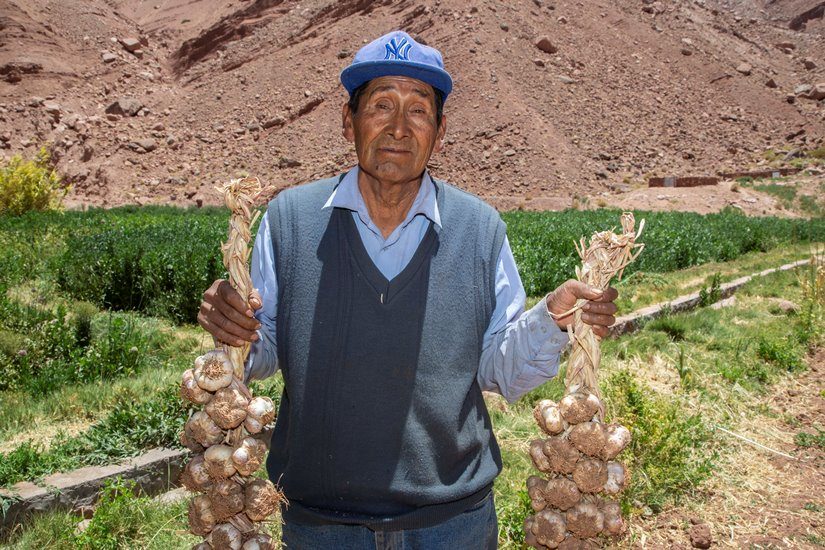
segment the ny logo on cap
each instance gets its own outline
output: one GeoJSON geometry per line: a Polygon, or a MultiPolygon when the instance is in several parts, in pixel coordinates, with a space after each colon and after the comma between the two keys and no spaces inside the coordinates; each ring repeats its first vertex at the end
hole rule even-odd
{"type": "Polygon", "coordinates": [[[386,53],[385,60],[393,59],[402,60],[409,60],[409,51],[412,45],[408,42],[406,38],[401,39],[400,43],[396,41],[396,38],[392,38],[389,43],[386,44],[386,53]]]}

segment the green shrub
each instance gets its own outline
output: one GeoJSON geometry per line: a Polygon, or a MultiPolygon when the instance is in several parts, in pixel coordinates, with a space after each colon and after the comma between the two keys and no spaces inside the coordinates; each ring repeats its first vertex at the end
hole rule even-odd
{"type": "Polygon", "coordinates": [[[717,272],[712,276],[708,287],[700,289],[699,296],[699,307],[706,307],[718,301],[721,296],[721,278],[720,273],[717,272]]]}
{"type": "Polygon", "coordinates": [[[0,300],[0,390],[19,390],[35,395],[46,395],[67,384],[83,383],[129,376],[158,364],[159,359],[148,350],[161,346],[164,336],[143,329],[137,325],[148,322],[136,318],[134,314],[100,314],[95,306],[84,302],[75,303],[70,311],[65,305],[52,310],[23,305],[2,296],[0,300]]]}
{"type": "Polygon", "coordinates": [[[622,495],[623,508],[628,509],[636,503],[644,503],[655,512],[659,512],[667,504],[689,496],[699,483],[712,474],[717,453],[711,447],[711,431],[703,422],[701,415],[684,413],[689,408],[675,399],[659,395],[628,371],[622,369],[612,374],[603,385],[605,401],[608,405],[610,419],[628,427],[632,434],[631,444],[622,456],[632,474],[630,486],[622,495]]]}
{"type": "Polygon", "coordinates": [[[59,286],[77,298],[90,301],[102,307],[119,310],[136,310],[182,322],[195,322],[203,293],[215,279],[225,276],[220,250],[220,242],[226,235],[225,220],[179,215],[158,220],[154,223],[135,224],[123,219],[113,219],[97,230],[68,236],[63,254],[54,260],[54,270],[59,286]]]}
{"type": "Polygon", "coordinates": [[[34,159],[26,161],[19,155],[13,156],[4,166],[0,167],[0,214],[19,215],[29,211],[55,210],[60,209],[62,200],[69,189],[61,187],[61,180],[56,171],[51,168],[49,152],[43,146],[37,153],[34,159]]]}
{"type": "Polygon", "coordinates": [[[93,516],[87,528],[75,539],[75,546],[80,549],[89,550],[117,550],[121,548],[134,547],[134,542],[145,540],[146,534],[147,514],[161,514],[161,510],[151,505],[152,501],[150,497],[138,495],[139,489],[134,481],[118,478],[105,482],[93,516]]]}
{"type": "Polygon", "coordinates": [[[786,338],[781,340],[771,339],[765,337],[761,337],[758,342],[757,349],[757,356],[764,360],[787,372],[793,372],[801,370],[804,368],[800,352],[797,348],[794,341],[786,338]]]}
{"type": "MultiPolygon", "coordinates": [[[[55,281],[61,289],[77,299],[116,310],[136,310],[182,322],[194,322],[204,292],[214,279],[225,276],[219,247],[226,234],[228,211],[215,208],[186,210],[167,207],[125,207],[108,210],[91,210],[87,212],[31,213],[18,217],[0,217],[0,245],[7,254],[0,256],[0,284],[14,284],[35,274],[55,281]]],[[[658,274],[712,261],[726,261],[751,251],[764,251],[785,243],[825,241],[825,219],[801,220],[745,217],[732,211],[709,215],[675,212],[637,212],[636,217],[648,220],[642,240],[648,248],[626,271],[627,276],[644,271],[646,280],[658,274]]],[[[618,224],[620,212],[607,210],[565,212],[511,212],[501,215],[508,225],[509,240],[528,296],[544,295],[574,275],[575,266],[580,263],[571,242],[618,224]]]]}

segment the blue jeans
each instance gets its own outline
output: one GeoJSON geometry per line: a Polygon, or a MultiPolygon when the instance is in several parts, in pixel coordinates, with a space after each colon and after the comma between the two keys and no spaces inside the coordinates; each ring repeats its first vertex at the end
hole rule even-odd
{"type": "Polygon", "coordinates": [[[336,525],[325,525],[317,526],[288,523],[282,524],[282,536],[283,546],[289,550],[495,550],[497,546],[498,526],[492,491],[484,500],[473,508],[444,522],[431,527],[398,531],[374,531],[364,526],[336,525]]]}

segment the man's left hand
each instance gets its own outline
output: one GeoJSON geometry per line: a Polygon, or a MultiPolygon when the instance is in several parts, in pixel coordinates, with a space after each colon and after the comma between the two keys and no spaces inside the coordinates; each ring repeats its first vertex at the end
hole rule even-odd
{"type": "MultiPolygon", "coordinates": [[[[546,297],[546,305],[549,311],[555,315],[563,314],[575,307],[578,300],[583,299],[588,301],[581,307],[583,322],[592,326],[593,333],[602,338],[609,334],[609,327],[615,323],[615,315],[617,308],[614,302],[618,296],[617,290],[610,287],[603,292],[599,289],[576,280],[571,279],[564,283],[546,297]]],[[[560,328],[565,330],[574,322],[574,313],[555,319],[560,328]]]]}

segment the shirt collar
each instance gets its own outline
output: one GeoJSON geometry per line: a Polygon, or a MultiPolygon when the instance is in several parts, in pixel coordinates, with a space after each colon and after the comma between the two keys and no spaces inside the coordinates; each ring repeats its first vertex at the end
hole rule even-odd
{"type": "MultiPolygon", "coordinates": [[[[369,219],[368,211],[358,186],[359,166],[355,167],[347,172],[339,184],[334,190],[322,208],[336,207],[356,211],[364,219],[369,219]]],[[[406,225],[417,215],[422,215],[433,222],[440,230],[441,226],[440,215],[436,199],[436,192],[435,185],[426,169],[418,193],[402,225],[406,225]]]]}

